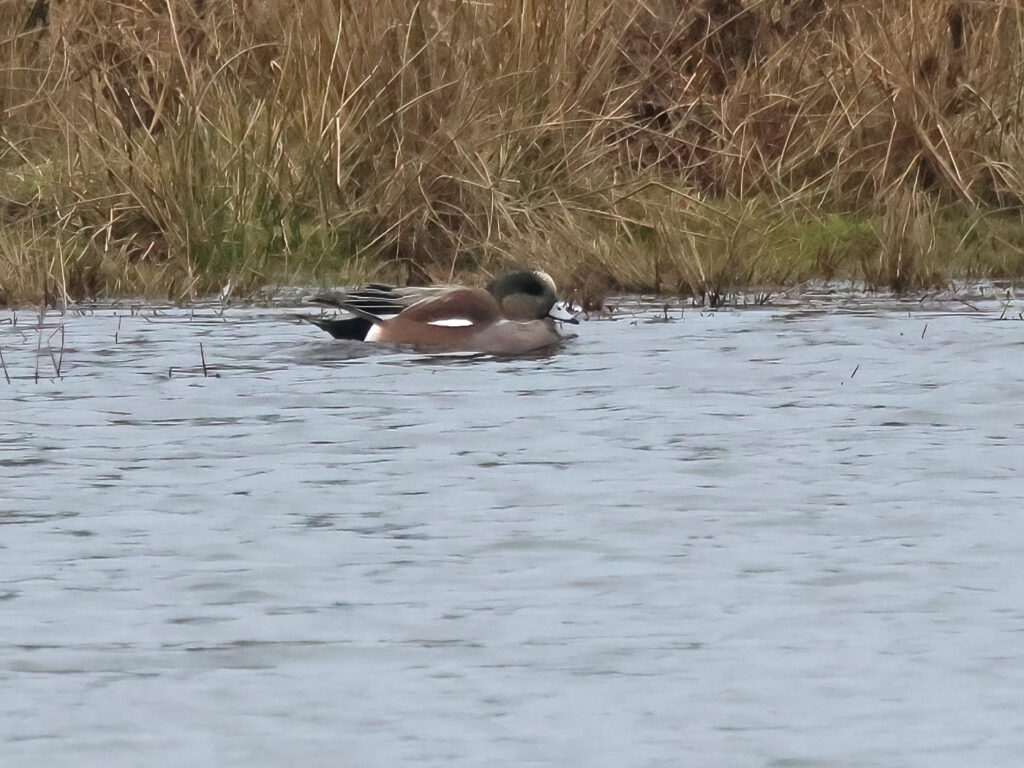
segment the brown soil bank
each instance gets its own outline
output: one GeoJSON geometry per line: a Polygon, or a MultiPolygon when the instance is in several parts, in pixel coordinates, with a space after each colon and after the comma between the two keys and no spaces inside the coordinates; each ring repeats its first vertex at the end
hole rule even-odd
{"type": "Polygon", "coordinates": [[[147,295],[185,299],[224,288],[245,292],[265,283],[476,279],[513,263],[543,266],[578,297],[593,299],[609,288],[678,292],[718,300],[733,290],[833,276],[902,289],[986,276],[1019,279],[1024,271],[1024,9],[1013,0],[646,0],[502,1],[386,0],[370,5],[344,0],[0,0],[0,302],[68,301],[86,296],[147,295]]]}

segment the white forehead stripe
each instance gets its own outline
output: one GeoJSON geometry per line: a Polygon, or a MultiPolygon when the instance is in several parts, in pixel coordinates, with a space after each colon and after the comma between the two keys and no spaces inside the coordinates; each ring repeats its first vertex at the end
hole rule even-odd
{"type": "Polygon", "coordinates": [[[552,276],[541,270],[535,270],[534,275],[549,286],[553,293],[557,294],[557,288],[552,276]]]}

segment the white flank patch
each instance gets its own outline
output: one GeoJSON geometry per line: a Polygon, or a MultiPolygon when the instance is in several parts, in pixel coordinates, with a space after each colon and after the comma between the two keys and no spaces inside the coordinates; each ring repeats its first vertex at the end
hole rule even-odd
{"type": "Polygon", "coordinates": [[[365,341],[371,342],[375,342],[380,340],[381,332],[381,326],[375,323],[370,329],[365,337],[365,341]]]}
{"type": "Polygon", "coordinates": [[[474,325],[471,320],[464,318],[447,318],[428,322],[429,325],[447,327],[466,327],[474,325]]]}

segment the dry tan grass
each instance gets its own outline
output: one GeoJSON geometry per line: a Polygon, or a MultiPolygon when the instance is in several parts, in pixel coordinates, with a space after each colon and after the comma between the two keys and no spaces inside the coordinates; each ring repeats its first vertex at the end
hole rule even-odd
{"type": "Polygon", "coordinates": [[[373,276],[402,280],[479,279],[514,262],[547,266],[572,291],[594,303],[605,290],[627,288],[687,293],[716,302],[739,288],[834,276],[905,289],[961,276],[1020,276],[1024,67],[1023,10],[1011,0],[839,0],[696,0],[692,2],[383,0],[370,12],[354,2],[299,0],[286,6],[269,0],[64,0],[28,24],[35,0],[0,0],[0,148],[0,301],[60,301],[110,294],[164,295],[180,300],[231,287],[241,293],[271,282],[345,282],[373,276]]]}

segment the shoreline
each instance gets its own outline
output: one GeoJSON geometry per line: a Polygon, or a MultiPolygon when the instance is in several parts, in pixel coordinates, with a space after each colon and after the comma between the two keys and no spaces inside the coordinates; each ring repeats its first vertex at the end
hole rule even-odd
{"type": "MultiPolygon", "coordinates": [[[[995,302],[1007,308],[1009,319],[1016,319],[1018,304],[1024,310],[1024,280],[982,279],[944,288],[925,288],[900,292],[885,288],[875,289],[851,282],[814,280],[795,286],[761,286],[754,290],[731,293],[726,302],[713,306],[692,296],[644,291],[620,291],[606,294],[601,307],[584,308],[578,303],[572,304],[582,315],[598,317],[635,312],[655,315],[663,310],[710,312],[718,311],[792,309],[855,311],[860,308],[891,310],[920,307],[924,312],[939,306],[959,305],[969,310],[979,311],[975,305],[995,302]]],[[[324,290],[341,291],[358,288],[360,284],[268,286],[250,295],[225,297],[215,294],[178,302],[162,298],[132,296],[87,298],[64,305],[12,304],[0,307],[0,315],[39,314],[51,315],[82,314],[111,311],[117,313],[171,310],[220,311],[252,309],[321,312],[322,306],[305,302],[306,297],[324,290]]],[[[572,295],[563,297],[565,301],[573,303],[572,295]]]]}

